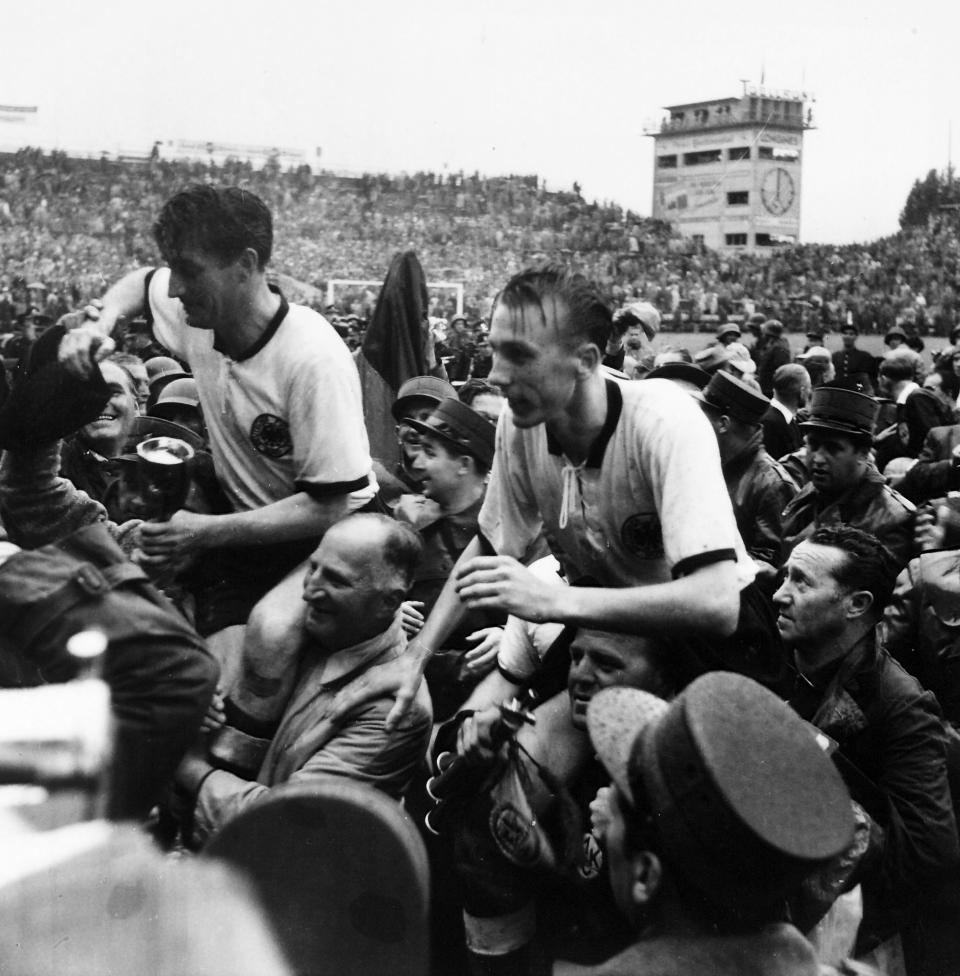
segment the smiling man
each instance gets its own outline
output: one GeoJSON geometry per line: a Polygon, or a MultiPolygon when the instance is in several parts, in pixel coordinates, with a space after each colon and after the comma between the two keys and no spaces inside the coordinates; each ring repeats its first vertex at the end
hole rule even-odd
{"type": "Polygon", "coordinates": [[[99,366],[110,395],[99,416],[63,442],[61,453],[60,475],[107,507],[110,518],[123,522],[112,487],[120,480],[119,471],[112,461],[122,453],[125,443],[133,428],[138,412],[135,381],[125,367],[107,358],[99,366]]]}
{"type": "MultiPolygon", "coordinates": [[[[563,930],[579,928],[578,938],[605,942],[616,936],[602,854],[589,828],[589,805],[606,779],[594,756],[587,732],[588,708],[595,695],[611,687],[639,688],[657,696],[672,697],[680,683],[675,667],[677,650],[649,638],[581,628],[571,640],[566,695],[556,696],[534,712],[538,726],[550,724],[551,737],[538,736],[536,727],[523,726],[516,737],[519,748],[512,761],[519,767],[523,803],[511,802],[508,784],[513,773],[510,765],[473,798],[455,824],[456,869],[463,885],[464,924],[473,970],[491,975],[521,972],[539,952],[535,939],[563,940],[563,930]],[[549,931],[535,934],[535,902],[547,893],[552,898],[549,931]],[[521,807],[526,804],[532,814],[519,824],[506,811],[507,805],[521,807]],[[554,774],[562,772],[564,787],[562,798],[555,791],[556,780],[541,776],[544,766],[554,774]],[[524,856],[539,845],[550,854],[536,865],[524,856]],[[559,902],[569,906],[562,919],[553,914],[559,902]]],[[[499,708],[485,708],[462,719],[457,742],[458,752],[473,764],[493,762],[491,735],[500,717],[499,708]]],[[[499,750],[502,759],[512,755],[508,746],[499,750]]]]}
{"type": "Polygon", "coordinates": [[[810,404],[810,416],[800,426],[805,438],[811,480],[787,506],[783,514],[783,537],[787,554],[820,526],[844,523],[874,534],[894,554],[902,567],[912,554],[912,538],[915,509],[913,504],[889,487],[870,459],[874,427],[880,406],[873,398],[850,390],[826,386],[814,391],[810,404]]]}
{"type": "Polygon", "coordinates": [[[180,786],[194,798],[194,842],[203,843],[228,821],[283,783],[307,783],[320,777],[342,776],[369,783],[398,798],[426,753],[431,725],[430,699],[421,692],[403,729],[391,735],[384,730],[384,720],[393,702],[388,697],[372,700],[338,724],[332,720],[334,701],[369,668],[397,657],[406,641],[396,612],[409,587],[421,547],[414,533],[408,528],[382,515],[360,514],[346,518],[329,530],[311,558],[303,586],[305,646],[294,691],[254,779],[223,769],[216,769],[201,753],[188,756],[176,775],[180,786]]]}

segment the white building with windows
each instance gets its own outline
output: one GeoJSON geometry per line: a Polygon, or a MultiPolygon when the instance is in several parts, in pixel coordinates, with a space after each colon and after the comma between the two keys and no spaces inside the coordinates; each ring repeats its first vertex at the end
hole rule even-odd
{"type": "Polygon", "coordinates": [[[655,152],[652,216],[672,224],[682,235],[719,250],[752,250],[799,241],[803,133],[813,127],[807,94],[745,86],[742,96],[667,107],[668,117],[645,133],[654,138],[655,152]]]}

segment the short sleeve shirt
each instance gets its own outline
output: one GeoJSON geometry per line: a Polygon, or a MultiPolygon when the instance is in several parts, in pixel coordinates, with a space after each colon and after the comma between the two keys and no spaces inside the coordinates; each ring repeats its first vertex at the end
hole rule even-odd
{"type": "Polygon", "coordinates": [[[588,577],[601,586],[624,587],[669,581],[717,561],[735,560],[741,589],[756,576],[738,532],[722,474],[715,434],[693,398],[669,380],[618,381],[606,378],[608,412],[605,425],[586,462],[572,467],[544,425],[524,430],[514,427],[509,409],[500,417],[492,475],[479,520],[481,532],[497,552],[523,560],[542,530],[570,581],[588,577]]]}
{"type": "Polygon", "coordinates": [[[189,327],[180,300],[168,296],[169,270],[163,267],[153,273],[146,288],[156,336],[174,354],[187,362],[196,382],[218,477],[235,511],[253,510],[303,491],[318,498],[349,493],[351,509],[360,508],[375,495],[358,372],[346,346],[326,320],[311,309],[281,300],[281,307],[261,339],[239,359],[233,359],[216,348],[214,331],[189,327]]]}

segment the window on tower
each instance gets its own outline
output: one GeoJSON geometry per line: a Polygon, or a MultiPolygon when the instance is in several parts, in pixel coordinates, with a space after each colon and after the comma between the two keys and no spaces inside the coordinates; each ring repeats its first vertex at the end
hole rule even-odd
{"type": "Polygon", "coordinates": [[[730,233],[725,235],[725,242],[727,246],[745,246],[747,243],[747,233],[730,233]]]}
{"type": "Polygon", "coordinates": [[[751,157],[751,151],[749,146],[743,147],[732,148],[728,150],[728,160],[733,161],[738,161],[749,160],[751,157]]]}
{"type": "Polygon", "coordinates": [[[738,206],[747,205],[749,202],[749,191],[731,191],[727,193],[727,206],[738,206]]]}
{"type": "Polygon", "coordinates": [[[702,165],[720,162],[722,157],[722,150],[716,149],[714,150],[706,150],[689,153],[684,154],[683,160],[684,166],[691,166],[702,165]]]}
{"type": "Polygon", "coordinates": [[[672,169],[677,167],[678,158],[676,154],[670,155],[661,155],[657,157],[657,168],[662,169],[672,169]]]}

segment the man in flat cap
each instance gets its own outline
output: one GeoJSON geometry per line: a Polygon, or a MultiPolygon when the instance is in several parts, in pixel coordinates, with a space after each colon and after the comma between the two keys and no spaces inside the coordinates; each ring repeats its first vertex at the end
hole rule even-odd
{"type": "Polygon", "coordinates": [[[786,905],[804,878],[845,850],[853,838],[854,820],[847,790],[808,726],[774,695],[745,677],[719,671],[700,677],[669,704],[642,690],[614,687],[596,693],[586,715],[591,740],[614,785],[595,802],[594,821],[604,840],[614,898],[637,934],[635,942],[618,955],[595,967],[557,966],[555,974],[605,976],[639,973],[729,976],[751,973],[781,976],[815,976],[820,970],[812,946],[786,919],[786,905]]]}
{"type": "Polygon", "coordinates": [[[748,553],[758,566],[758,579],[771,583],[784,560],[781,515],[788,502],[797,494],[797,487],[787,471],[765,451],[763,444],[761,424],[771,403],[760,392],[728,373],[717,372],[700,394],[694,394],[716,434],[724,477],[740,533],[748,553]]]}
{"type": "Polygon", "coordinates": [[[796,678],[788,699],[792,708],[831,739],[839,767],[855,800],[870,816],[870,844],[858,870],[864,898],[863,920],[858,935],[858,954],[870,951],[900,932],[910,975],[959,972],[956,887],[960,862],[956,822],[947,775],[948,738],[936,699],[878,645],[874,631],[894,588],[898,563],[876,537],[847,525],[823,526],[798,545],[788,560],[785,580],[774,596],[780,632],[793,657],[796,678]]]}
{"type": "Polygon", "coordinates": [[[902,567],[911,556],[913,545],[914,505],[889,487],[870,459],[873,431],[879,407],[874,399],[854,391],[826,386],[813,391],[808,419],[800,424],[807,448],[810,481],[789,504],[783,514],[784,541],[788,552],[821,525],[844,523],[872,533],[891,550],[902,567]]]}
{"type": "MultiPolygon", "coordinates": [[[[413,464],[419,454],[420,434],[407,422],[408,418],[424,421],[442,400],[456,395],[455,388],[447,381],[436,376],[423,375],[412,377],[402,384],[390,411],[397,423],[396,428],[400,457],[397,463],[387,477],[391,476],[402,484],[407,491],[417,493],[421,491],[420,479],[413,469],[413,464]]],[[[377,474],[379,480],[382,474],[378,469],[377,474]]]]}

